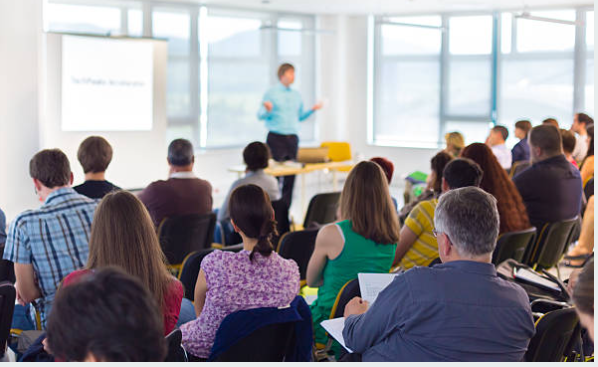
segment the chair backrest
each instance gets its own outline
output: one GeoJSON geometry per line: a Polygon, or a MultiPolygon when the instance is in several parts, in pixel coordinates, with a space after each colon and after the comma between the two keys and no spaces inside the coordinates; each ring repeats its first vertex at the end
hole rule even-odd
{"type": "Polygon", "coordinates": [[[158,229],[158,235],[162,249],[169,263],[173,265],[182,263],[185,257],[191,252],[209,248],[212,242],[216,218],[214,213],[196,214],[168,217],[163,220],[158,229]]]}
{"type": "Polygon", "coordinates": [[[574,338],[579,330],[578,326],[579,320],[574,308],[568,308],[550,312],[546,314],[536,322],[536,332],[534,336],[530,341],[527,351],[525,355],[525,360],[529,362],[559,362],[563,361],[565,356],[570,355],[573,344],[570,339],[574,338]]]}
{"type": "Polygon", "coordinates": [[[290,231],[289,209],[286,203],[282,200],[277,200],[271,202],[275,215],[275,219],[277,223],[278,236],[273,236],[272,242],[275,247],[278,243],[280,238],[286,233],[290,231]]]}
{"type": "Polygon", "coordinates": [[[6,349],[11,327],[16,297],[16,291],[14,286],[9,282],[0,282],[0,357],[4,356],[6,349]]]}
{"type": "Polygon", "coordinates": [[[302,230],[304,231],[288,232],[281,237],[278,245],[277,252],[282,258],[295,260],[299,268],[301,281],[306,279],[306,272],[308,263],[314,250],[318,230],[302,230]]]}
{"type": "Polygon", "coordinates": [[[200,266],[203,259],[214,250],[212,249],[204,249],[204,250],[192,252],[185,258],[182,264],[182,268],[179,274],[179,279],[183,285],[184,290],[185,294],[184,297],[194,302],[194,293],[195,285],[197,281],[200,269],[200,266]]]}
{"type": "Polygon", "coordinates": [[[525,230],[505,233],[499,236],[492,258],[492,263],[497,265],[507,259],[513,259],[519,262],[521,262],[528,246],[531,246],[536,235],[536,227],[532,227],[525,230]]]}
{"type": "Polygon", "coordinates": [[[435,265],[440,264],[442,263],[442,259],[441,261],[440,257],[438,257],[434,259],[428,264],[428,267],[433,267],[435,265]]]}
{"type": "Polygon", "coordinates": [[[331,161],[336,162],[351,160],[352,156],[351,155],[351,145],[347,142],[334,142],[328,141],[330,142],[322,142],[320,147],[324,147],[328,148],[328,157],[331,161]]]}
{"type": "Polygon", "coordinates": [[[594,178],[592,177],[585,183],[584,188],[584,193],[586,200],[590,200],[589,199],[593,194],[594,196],[594,178]]]}
{"type": "Polygon", "coordinates": [[[524,259],[524,263],[537,269],[548,269],[556,265],[565,251],[571,240],[574,228],[578,221],[578,216],[574,218],[552,223],[546,223],[541,229],[533,246],[529,246],[524,259]]]}
{"type": "Polygon", "coordinates": [[[182,338],[182,333],[180,329],[175,329],[169,334],[165,338],[167,346],[167,355],[164,362],[187,362],[188,360],[187,354],[184,348],[181,344],[182,338]]]}
{"type": "Polygon", "coordinates": [[[338,294],[330,314],[330,319],[342,317],[344,315],[344,311],[345,307],[349,301],[355,297],[360,297],[361,295],[358,279],[354,279],[347,282],[341,289],[338,294]]]}
{"type": "Polygon", "coordinates": [[[321,225],[334,222],[336,219],[336,215],[341,193],[339,192],[335,192],[331,193],[316,194],[310,201],[303,225],[303,229],[308,229],[310,225],[315,224],[321,225]]]}
{"type": "Polygon", "coordinates": [[[513,177],[524,170],[530,167],[532,162],[528,161],[516,161],[511,168],[509,174],[510,177],[513,177]]]}

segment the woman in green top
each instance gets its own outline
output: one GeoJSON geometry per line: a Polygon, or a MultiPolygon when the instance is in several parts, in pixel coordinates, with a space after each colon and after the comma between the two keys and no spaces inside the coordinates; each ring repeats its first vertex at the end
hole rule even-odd
{"type": "Polygon", "coordinates": [[[316,343],[326,344],[328,338],[320,322],[329,318],[334,303],[338,293],[345,283],[356,278],[358,273],[388,273],[392,265],[399,236],[399,221],[389,191],[387,180],[381,167],[374,162],[362,161],[353,168],[349,174],[340,198],[340,222],[323,227],[317,235],[315,248],[308,265],[307,274],[307,284],[311,287],[318,287],[318,297],[311,306],[315,338],[316,343]]]}

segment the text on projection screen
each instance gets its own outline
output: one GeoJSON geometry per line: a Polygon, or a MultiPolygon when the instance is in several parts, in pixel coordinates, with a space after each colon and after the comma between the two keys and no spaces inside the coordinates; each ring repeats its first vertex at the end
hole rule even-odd
{"type": "Polygon", "coordinates": [[[150,41],[71,36],[64,35],[62,41],[62,130],[67,131],[148,131],[152,129],[153,115],[153,43],[150,41]]]}

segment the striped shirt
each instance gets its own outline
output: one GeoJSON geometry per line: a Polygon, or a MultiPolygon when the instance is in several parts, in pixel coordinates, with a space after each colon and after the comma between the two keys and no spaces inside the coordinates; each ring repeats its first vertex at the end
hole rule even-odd
{"type": "Polygon", "coordinates": [[[400,264],[401,268],[406,270],[416,266],[426,266],[434,259],[438,257],[438,246],[437,241],[433,234],[434,224],[434,214],[438,199],[433,199],[420,202],[410,213],[405,222],[405,224],[410,230],[414,232],[417,237],[415,242],[402,259],[400,264]]]}
{"type": "Polygon", "coordinates": [[[39,209],[26,211],[22,213],[11,223],[5,248],[3,258],[16,263],[33,265],[36,281],[42,297],[36,300],[36,309],[40,315],[43,329],[58,286],[64,277],[73,271],[84,267],[87,261],[89,250],[88,244],[93,216],[96,205],[95,201],[77,193],[71,188],[61,188],[51,193],[39,209]]]}

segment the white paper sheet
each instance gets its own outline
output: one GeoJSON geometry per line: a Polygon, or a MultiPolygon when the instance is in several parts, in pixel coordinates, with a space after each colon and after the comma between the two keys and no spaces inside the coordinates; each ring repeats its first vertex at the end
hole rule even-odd
{"type": "Polygon", "coordinates": [[[321,326],[342,346],[349,352],[352,353],[353,351],[345,346],[343,335],[343,331],[345,322],[345,317],[340,317],[342,318],[337,318],[333,319],[325,320],[321,322],[321,326]]]}
{"type": "Polygon", "coordinates": [[[389,285],[398,274],[392,273],[358,273],[358,278],[360,289],[361,294],[361,298],[367,301],[371,304],[373,304],[377,297],[379,293],[389,285]]]}

